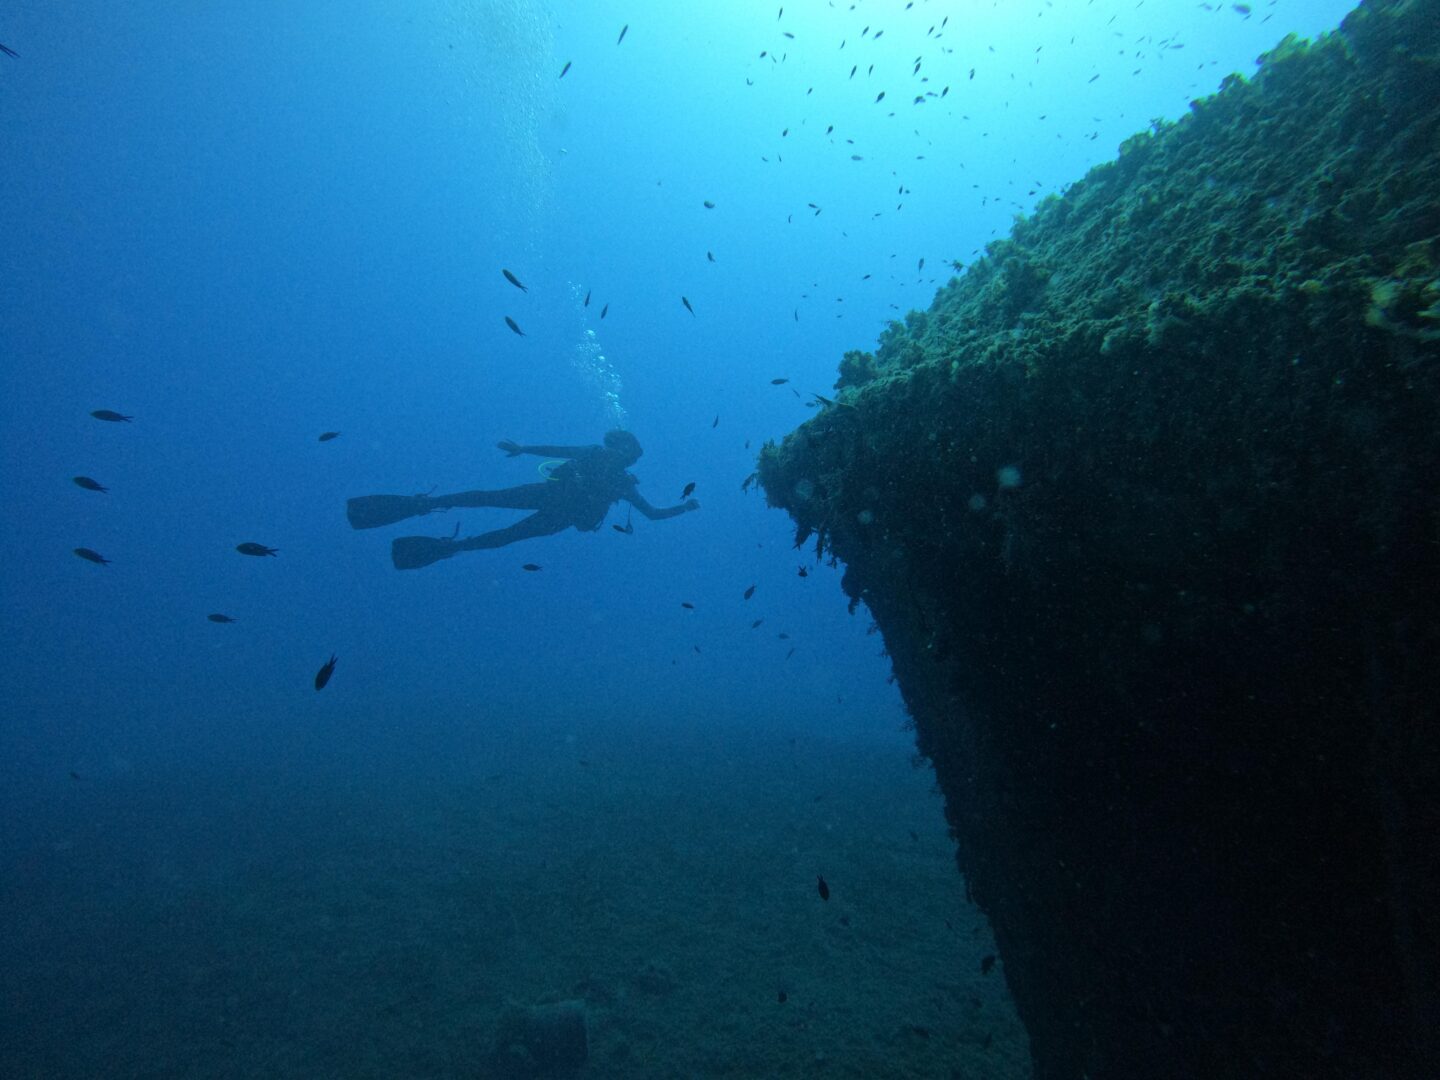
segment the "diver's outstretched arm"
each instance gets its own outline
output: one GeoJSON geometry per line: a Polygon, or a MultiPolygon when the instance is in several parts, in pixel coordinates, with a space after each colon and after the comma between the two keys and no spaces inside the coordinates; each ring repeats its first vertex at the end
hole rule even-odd
{"type": "Polygon", "coordinates": [[[602,448],[597,445],[572,446],[556,445],[524,445],[507,440],[497,443],[497,446],[511,456],[526,454],[548,457],[573,459],[602,448]]]}
{"type": "Polygon", "coordinates": [[[661,520],[677,516],[686,512],[700,509],[700,502],[693,498],[680,505],[666,508],[657,508],[650,504],[638,492],[632,491],[625,499],[629,502],[647,518],[651,520],[661,520]]]}

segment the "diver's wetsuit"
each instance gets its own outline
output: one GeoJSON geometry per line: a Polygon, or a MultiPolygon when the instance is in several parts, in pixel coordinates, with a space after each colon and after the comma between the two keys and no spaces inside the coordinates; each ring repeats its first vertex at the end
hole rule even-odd
{"type": "Polygon", "coordinates": [[[453,542],[456,551],[501,547],[518,540],[557,533],[571,526],[581,531],[599,530],[611,506],[624,498],[651,519],[667,518],[684,512],[684,506],[662,509],[652,507],[636,492],[637,479],[625,470],[626,457],[601,445],[577,447],[549,446],[525,447],[524,452],[569,460],[554,470],[549,481],[496,490],[475,490],[431,497],[428,509],[492,507],[535,510],[533,514],[508,527],[453,542]]]}
{"type": "Polygon", "coordinates": [[[611,446],[613,432],[605,445],[572,446],[499,444],[511,457],[523,453],[565,460],[546,481],[497,490],[473,490],[435,496],[372,496],[349,500],[347,511],[352,526],[358,529],[379,526],[445,509],[492,507],[535,511],[513,525],[467,538],[401,537],[392,543],[392,557],[398,569],[418,568],[465,551],[502,547],[519,540],[554,534],[571,527],[584,531],[599,530],[609,510],[619,500],[627,501],[649,519],[660,521],[700,507],[696,499],[667,509],[654,507],[638,493],[636,478],[625,470],[640,457],[639,444],[630,437],[611,446]]]}

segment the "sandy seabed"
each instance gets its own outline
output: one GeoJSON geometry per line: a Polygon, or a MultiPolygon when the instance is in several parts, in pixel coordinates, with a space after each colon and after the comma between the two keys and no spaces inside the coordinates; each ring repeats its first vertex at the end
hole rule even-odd
{"type": "Polygon", "coordinates": [[[0,1075],[7,1077],[496,1077],[495,1026],[505,1006],[582,1001],[590,1040],[582,1077],[1028,1077],[1028,1053],[998,964],[986,975],[980,961],[995,949],[983,917],[966,903],[929,768],[913,768],[901,737],[857,742],[802,736],[670,732],[659,726],[565,732],[478,736],[433,755],[353,751],[330,770],[292,762],[200,775],[147,775],[143,768],[63,782],[0,847],[0,1075]]]}

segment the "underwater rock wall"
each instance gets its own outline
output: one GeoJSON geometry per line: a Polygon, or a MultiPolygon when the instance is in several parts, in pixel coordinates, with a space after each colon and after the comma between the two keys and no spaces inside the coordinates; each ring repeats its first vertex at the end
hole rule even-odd
{"type": "Polygon", "coordinates": [[[890,326],[876,351],[844,357],[837,401],[760,457],[767,500],[793,515],[798,538],[845,563],[844,589],[878,621],[924,752],[936,766],[969,895],[989,914],[1040,1077],[1440,1076],[1440,472],[1440,0],[1367,2],[1319,43],[1281,42],[1251,81],[1234,77],[1181,121],[1129,139],[1118,156],[1040,207],[920,312],[890,326]]]}

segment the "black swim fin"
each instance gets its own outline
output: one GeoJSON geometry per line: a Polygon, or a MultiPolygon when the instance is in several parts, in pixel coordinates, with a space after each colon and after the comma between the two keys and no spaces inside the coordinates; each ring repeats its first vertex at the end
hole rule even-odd
{"type": "Polygon", "coordinates": [[[411,517],[429,513],[432,508],[426,495],[373,495],[348,499],[347,504],[347,517],[353,529],[367,529],[393,524],[411,517]]]}
{"type": "Polygon", "coordinates": [[[392,561],[397,570],[417,569],[450,557],[458,552],[453,539],[413,536],[397,538],[392,544],[392,561]]]}

